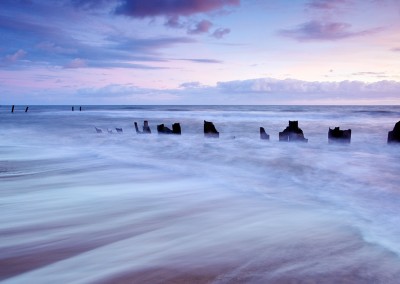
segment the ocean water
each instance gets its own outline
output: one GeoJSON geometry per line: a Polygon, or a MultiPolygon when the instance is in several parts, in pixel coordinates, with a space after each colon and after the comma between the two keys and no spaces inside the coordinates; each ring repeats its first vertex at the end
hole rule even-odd
{"type": "Polygon", "coordinates": [[[27,114],[21,105],[12,115],[9,106],[0,106],[0,281],[7,283],[400,283],[400,147],[386,144],[387,134],[400,119],[400,106],[84,106],[82,112],[72,111],[70,106],[31,106],[27,114]],[[278,133],[287,126],[289,120],[298,120],[309,143],[283,143],[278,141],[278,133]],[[352,141],[350,145],[330,145],[327,140],[328,127],[352,128],[352,141]],[[181,122],[182,136],[156,135],[156,125],[162,123],[170,127],[173,122],[181,122]],[[220,139],[208,139],[203,136],[203,120],[213,121],[220,134],[220,139]],[[133,125],[134,120],[141,125],[147,119],[153,132],[149,135],[136,135],[133,125]],[[259,140],[259,126],[264,127],[272,139],[268,142],[259,140]],[[124,132],[117,134],[114,127],[122,127],[124,132]],[[96,133],[94,126],[103,129],[103,133],[96,133]],[[112,134],[107,133],[107,129],[114,129],[112,134]]]}

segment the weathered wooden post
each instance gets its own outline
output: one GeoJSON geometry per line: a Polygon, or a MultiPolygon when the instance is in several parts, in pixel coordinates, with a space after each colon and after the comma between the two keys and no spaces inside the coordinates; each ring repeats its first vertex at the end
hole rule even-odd
{"type": "Polygon", "coordinates": [[[398,121],[395,125],[393,129],[393,130],[388,132],[388,136],[387,143],[391,144],[392,143],[400,143],[400,121],[398,121]]]}
{"type": "Polygon", "coordinates": [[[82,107],[80,105],[79,111],[82,111],[82,107]]]}
{"type": "Polygon", "coordinates": [[[29,108],[29,106],[27,106],[25,110],[25,113],[27,113],[29,108]]]}
{"type": "Polygon", "coordinates": [[[15,106],[13,104],[12,106],[11,113],[14,113],[14,110],[15,106]]]}
{"type": "Polygon", "coordinates": [[[72,106],[72,111],[74,111],[74,106],[72,106]]]}
{"type": "Polygon", "coordinates": [[[181,135],[181,128],[180,123],[174,123],[172,126],[172,130],[173,134],[181,135]]]}
{"type": "Polygon", "coordinates": [[[216,129],[213,123],[204,120],[204,136],[207,137],[215,138],[219,138],[219,133],[216,129]]]}
{"type": "Polygon", "coordinates": [[[143,129],[143,133],[147,133],[150,134],[151,132],[151,130],[148,124],[148,122],[146,119],[144,122],[143,129]]]}
{"type": "Polygon", "coordinates": [[[172,130],[164,125],[164,124],[157,125],[157,130],[158,134],[175,134],[180,135],[181,133],[181,128],[179,123],[174,123],[172,126],[172,130]]]}
{"type": "Polygon", "coordinates": [[[304,138],[304,136],[303,132],[298,126],[298,121],[289,121],[289,125],[281,132],[279,132],[279,141],[288,142],[298,141],[301,142],[308,142],[308,139],[304,138]]]}
{"type": "Polygon", "coordinates": [[[263,140],[269,140],[270,138],[270,136],[266,133],[264,128],[262,127],[260,127],[260,139],[263,140]]]}
{"type": "Polygon", "coordinates": [[[340,127],[336,127],[333,129],[329,128],[328,135],[328,143],[332,144],[333,143],[350,143],[351,141],[351,129],[345,130],[340,130],[340,127]]]}
{"type": "Polygon", "coordinates": [[[134,122],[135,129],[137,134],[151,134],[151,130],[148,124],[148,121],[144,121],[143,130],[144,131],[140,131],[138,126],[137,122],[134,122]]]}

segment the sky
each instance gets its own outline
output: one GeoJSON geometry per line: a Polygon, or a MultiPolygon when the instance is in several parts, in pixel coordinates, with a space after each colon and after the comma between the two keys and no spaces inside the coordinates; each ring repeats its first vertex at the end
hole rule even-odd
{"type": "Polygon", "coordinates": [[[400,0],[138,0],[0,0],[0,104],[166,104],[170,105],[189,104],[364,104],[400,105],[400,0]]]}

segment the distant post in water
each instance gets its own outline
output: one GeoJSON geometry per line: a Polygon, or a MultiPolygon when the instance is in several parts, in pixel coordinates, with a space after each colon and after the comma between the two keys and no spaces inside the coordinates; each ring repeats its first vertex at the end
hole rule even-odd
{"type": "Polygon", "coordinates": [[[336,127],[333,129],[329,128],[328,137],[328,142],[329,144],[336,143],[350,143],[351,141],[351,129],[345,130],[340,130],[340,127],[336,127]]]}
{"type": "Polygon", "coordinates": [[[393,130],[388,132],[388,137],[387,142],[388,144],[395,143],[400,143],[400,121],[398,121],[395,125],[393,129],[393,130]]]}
{"type": "Polygon", "coordinates": [[[28,112],[29,106],[27,106],[25,110],[25,113],[28,112]]]}
{"type": "Polygon", "coordinates": [[[15,106],[13,104],[12,106],[11,113],[15,112],[14,111],[15,106]]]}
{"type": "Polygon", "coordinates": [[[219,138],[219,133],[216,129],[213,123],[204,120],[204,136],[207,137],[215,138],[219,138]]]}
{"type": "Polygon", "coordinates": [[[82,111],[82,107],[80,106],[79,110],[82,111]]]}
{"type": "Polygon", "coordinates": [[[144,131],[140,131],[138,126],[137,122],[134,122],[135,129],[137,134],[151,134],[151,130],[148,124],[148,121],[144,121],[143,130],[144,131]]]}
{"type": "Polygon", "coordinates": [[[308,139],[304,138],[303,130],[298,127],[298,121],[289,121],[289,125],[281,132],[279,132],[279,141],[290,142],[308,142],[308,139]]]}
{"type": "Polygon", "coordinates": [[[260,139],[263,140],[269,140],[270,138],[270,136],[266,133],[264,128],[262,127],[260,127],[260,139]]]}
{"type": "Polygon", "coordinates": [[[74,111],[74,106],[72,106],[72,111],[74,111]]]}
{"type": "Polygon", "coordinates": [[[181,128],[179,123],[174,123],[172,126],[172,130],[164,125],[164,124],[157,125],[157,130],[158,134],[174,134],[181,135],[181,128]]]}

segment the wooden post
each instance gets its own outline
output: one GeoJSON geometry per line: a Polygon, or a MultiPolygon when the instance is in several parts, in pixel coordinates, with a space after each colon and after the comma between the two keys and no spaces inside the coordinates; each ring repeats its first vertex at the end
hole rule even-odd
{"type": "Polygon", "coordinates": [[[11,112],[14,113],[14,109],[15,107],[16,106],[12,105],[12,109],[11,112]]]}
{"type": "Polygon", "coordinates": [[[72,111],[74,111],[74,106],[72,106],[72,111]]]}
{"type": "Polygon", "coordinates": [[[29,106],[27,106],[25,110],[25,113],[28,112],[29,106]]]}

